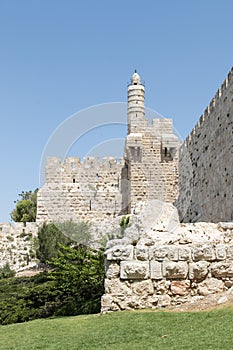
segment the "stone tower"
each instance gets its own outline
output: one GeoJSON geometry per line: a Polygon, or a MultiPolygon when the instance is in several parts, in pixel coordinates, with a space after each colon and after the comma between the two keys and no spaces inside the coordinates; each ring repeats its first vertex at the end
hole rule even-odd
{"type": "Polygon", "coordinates": [[[128,212],[130,212],[137,202],[153,199],[157,199],[162,201],[173,202],[176,198],[177,194],[178,174],[178,155],[179,141],[173,132],[172,123],[172,119],[161,118],[152,120],[152,125],[145,117],[144,98],[145,88],[141,81],[139,74],[135,71],[132,76],[130,85],[128,87],[128,133],[125,148],[125,170],[124,174],[128,181],[128,188],[123,190],[123,200],[124,198],[124,193],[128,193],[128,212]]]}
{"type": "Polygon", "coordinates": [[[101,222],[125,213],[130,213],[136,202],[157,199],[173,203],[177,194],[178,170],[178,149],[179,143],[177,138],[173,133],[171,119],[153,119],[151,125],[145,117],[144,98],[145,89],[138,74],[135,70],[128,88],[128,132],[125,145],[124,157],[119,162],[113,157],[105,158],[101,161],[96,158],[88,157],[81,162],[79,157],[67,157],[64,162],[59,158],[52,157],[47,159],[46,170],[46,182],[38,192],[37,207],[37,222],[52,221],[83,220],[93,222],[101,222]]]}
{"type": "Polygon", "coordinates": [[[145,90],[144,86],[141,82],[141,79],[139,75],[135,69],[135,71],[133,75],[132,74],[131,82],[128,86],[128,135],[132,132],[137,132],[138,129],[140,125],[144,123],[145,111],[144,104],[144,100],[145,90]]]}

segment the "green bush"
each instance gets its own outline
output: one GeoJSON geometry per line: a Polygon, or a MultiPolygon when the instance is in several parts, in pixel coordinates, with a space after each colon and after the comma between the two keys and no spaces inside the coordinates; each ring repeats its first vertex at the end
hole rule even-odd
{"type": "Polygon", "coordinates": [[[79,245],[75,247],[70,247],[60,246],[59,258],[54,258],[51,265],[53,269],[50,275],[55,284],[55,288],[59,293],[60,304],[56,311],[56,315],[74,315],[86,313],[95,313],[100,311],[100,299],[104,292],[104,254],[103,250],[96,251],[87,247],[79,245]]]}
{"type": "Polygon", "coordinates": [[[89,243],[92,238],[91,231],[91,225],[83,221],[78,222],[74,222],[71,220],[68,221],[60,223],[56,223],[56,227],[58,228],[61,233],[73,241],[79,244],[81,244],[88,245],[89,243]]]}
{"type": "Polygon", "coordinates": [[[60,251],[57,258],[53,258],[50,266],[51,270],[48,272],[44,272],[32,277],[10,278],[0,279],[0,324],[4,325],[12,323],[29,321],[33,319],[61,315],[65,316],[92,313],[96,313],[100,311],[100,300],[104,290],[104,255],[102,250],[96,251],[84,246],[71,247],[59,245],[60,251]]]}
{"type": "Polygon", "coordinates": [[[4,325],[12,323],[28,321],[37,318],[52,316],[55,308],[54,306],[57,293],[54,287],[54,282],[49,280],[47,273],[43,273],[32,277],[10,278],[4,280],[0,280],[0,324],[4,325]]]}
{"type": "Polygon", "coordinates": [[[69,246],[75,243],[79,243],[87,245],[91,239],[90,225],[84,222],[75,223],[71,221],[60,223],[54,223],[46,224],[45,222],[38,232],[37,251],[37,258],[43,263],[45,263],[53,258],[58,256],[59,244],[69,246]]]}
{"type": "Polygon", "coordinates": [[[39,229],[38,234],[38,247],[36,253],[37,257],[40,261],[42,263],[46,263],[53,258],[58,256],[59,244],[70,245],[72,241],[59,230],[57,226],[53,223],[48,224],[44,223],[42,227],[39,229]]]}
{"type": "Polygon", "coordinates": [[[8,262],[1,268],[0,269],[0,279],[12,277],[15,275],[15,271],[11,269],[9,264],[8,262]]]}
{"type": "Polygon", "coordinates": [[[121,234],[123,238],[124,234],[126,228],[131,226],[130,221],[130,217],[128,216],[123,216],[120,222],[121,234]]]}

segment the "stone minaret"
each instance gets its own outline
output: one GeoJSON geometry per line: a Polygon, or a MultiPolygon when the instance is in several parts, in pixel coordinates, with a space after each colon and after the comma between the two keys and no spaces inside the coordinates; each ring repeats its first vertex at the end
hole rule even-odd
{"type": "Polygon", "coordinates": [[[177,137],[173,134],[172,125],[172,120],[164,118],[159,118],[153,119],[151,123],[145,116],[144,98],[145,90],[144,86],[141,81],[139,74],[135,71],[132,76],[130,85],[128,87],[128,134],[126,140],[124,156],[125,162],[124,172],[122,178],[126,180],[125,185],[122,189],[123,206],[129,214],[132,208],[140,201],[154,200],[154,199],[162,201],[173,202],[177,194],[177,176],[178,160],[177,155],[178,141],[177,137]]]}
{"type": "Polygon", "coordinates": [[[131,82],[128,86],[128,134],[132,133],[133,132],[138,132],[138,128],[143,124],[144,120],[145,113],[144,106],[144,97],[145,91],[144,86],[141,82],[141,79],[139,75],[135,69],[135,71],[133,75],[132,74],[131,82]]]}

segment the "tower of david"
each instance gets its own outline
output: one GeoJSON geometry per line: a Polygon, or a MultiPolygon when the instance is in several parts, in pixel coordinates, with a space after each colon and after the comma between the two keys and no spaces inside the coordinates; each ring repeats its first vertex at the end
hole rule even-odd
{"type": "Polygon", "coordinates": [[[172,120],[165,118],[156,118],[151,121],[145,118],[145,107],[144,102],[145,88],[138,73],[135,71],[128,86],[128,129],[124,152],[120,160],[113,157],[100,159],[93,157],[87,157],[81,162],[79,157],[67,157],[64,162],[59,158],[52,157],[47,159],[46,170],[46,182],[38,193],[37,214],[37,222],[62,221],[73,220],[100,221],[120,215],[130,213],[138,202],[156,199],[167,202],[174,203],[178,194],[178,158],[180,141],[173,131],[172,120]]]}
{"type": "Polygon", "coordinates": [[[46,181],[38,193],[37,222],[62,221],[70,220],[101,221],[124,214],[130,214],[137,203],[155,199],[165,202],[173,203],[177,208],[180,214],[180,220],[186,222],[204,221],[208,222],[229,221],[233,220],[232,202],[233,180],[233,70],[232,68],[227,77],[185,141],[181,142],[173,131],[172,119],[166,118],[155,118],[151,120],[145,117],[145,106],[144,102],[145,86],[142,82],[139,74],[135,71],[128,86],[127,93],[127,120],[128,128],[124,151],[120,160],[113,156],[100,159],[93,157],[88,157],[81,161],[79,157],[67,157],[63,162],[61,158],[51,157],[47,159],[46,170],[46,181]]]}

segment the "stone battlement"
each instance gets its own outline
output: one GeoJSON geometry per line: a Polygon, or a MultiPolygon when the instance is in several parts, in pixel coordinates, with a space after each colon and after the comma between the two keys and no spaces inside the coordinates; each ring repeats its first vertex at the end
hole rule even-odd
{"type": "Polygon", "coordinates": [[[6,235],[12,233],[21,233],[24,231],[26,234],[31,232],[35,232],[37,231],[37,227],[38,225],[34,222],[27,222],[24,226],[24,223],[20,222],[17,222],[13,223],[0,223],[0,235],[6,235]]]}
{"type": "Polygon", "coordinates": [[[186,222],[205,221],[209,222],[228,221],[233,221],[232,200],[233,180],[232,145],[233,119],[233,67],[224,82],[200,118],[198,122],[184,142],[179,153],[179,196],[176,206],[185,214],[180,218],[186,222]]]}
{"type": "Polygon", "coordinates": [[[202,115],[200,117],[197,123],[189,134],[184,141],[182,147],[181,145],[181,150],[189,144],[195,136],[196,135],[198,135],[204,124],[208,118],[210,118],[213,113],[215,109],[222,105],[225,99],[229,93],[230,88],[233,87],[233,66],[227,76],[227,77],[224,81],[221,86],[217,91],[214,97],[206,108],[202,115]]]}

